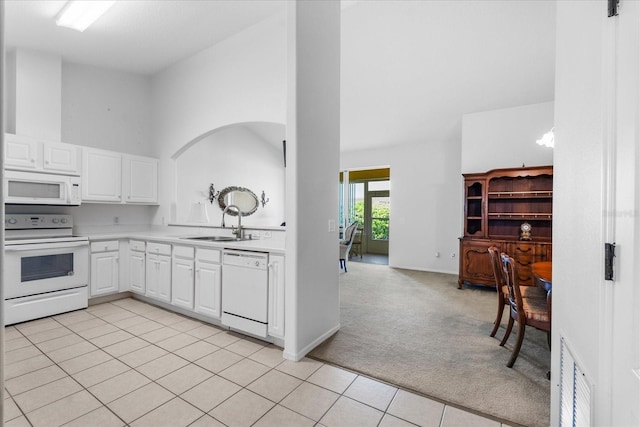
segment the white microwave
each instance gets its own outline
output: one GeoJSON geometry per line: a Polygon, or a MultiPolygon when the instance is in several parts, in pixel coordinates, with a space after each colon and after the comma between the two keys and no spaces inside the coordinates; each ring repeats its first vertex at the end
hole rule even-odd
{"type": "Polygon", "coordinates": [[[30,172],[6,170],[4,181],[4,195],[6,204],[60,205],[67,205],[76,206],[81,204],[81,178],[76,176],[71,176],[52,174],[30,172]]]}

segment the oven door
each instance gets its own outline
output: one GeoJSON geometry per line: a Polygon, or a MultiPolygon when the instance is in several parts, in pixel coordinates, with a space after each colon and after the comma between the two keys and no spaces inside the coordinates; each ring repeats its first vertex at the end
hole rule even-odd
{"type": "Polygon", "coordinates": [[[31,243],[5,246],[5,299],[14,298],[79,287],[88,286],[89,254],[87,240],[78,242],[40,243],[31,243]]]}

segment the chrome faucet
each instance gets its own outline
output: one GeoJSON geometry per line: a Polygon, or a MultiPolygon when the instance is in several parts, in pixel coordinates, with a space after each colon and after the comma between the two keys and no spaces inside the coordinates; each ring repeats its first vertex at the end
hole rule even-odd
{"type": "Polygon", "coordinates": [[[241,212],[238,206],[231,204],[232,205],[227,205],[223,211],[221,227],[222,226],[224,229],[225,225],[225,215],[230,208],[235,208],[238,218],[238,224],[237,228],[231,228],[233,229],[232,234],[234,234],[240,240],[243,236],[243,231],[241,223],[241,212]]]}

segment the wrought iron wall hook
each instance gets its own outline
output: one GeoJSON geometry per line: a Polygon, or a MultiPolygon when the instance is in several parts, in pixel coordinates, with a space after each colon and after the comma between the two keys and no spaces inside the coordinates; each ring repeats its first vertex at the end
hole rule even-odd
{"type": "Polygon", "coordinates": [[[217,200],[218,197],[220,192],[218,191],[216,192],[215,188],[213,183],[211,183],[209,187],[209,193],[208,200],[209,200],[212,205],[216,199],[217,200]]]}
{"type": "Polygon", "coordinates": [[[269,202],[269,198],[266,198],[266,196],[264,190],[263,190],[261,194],[261,202],[263,209],[268,202],[269,202]]]}

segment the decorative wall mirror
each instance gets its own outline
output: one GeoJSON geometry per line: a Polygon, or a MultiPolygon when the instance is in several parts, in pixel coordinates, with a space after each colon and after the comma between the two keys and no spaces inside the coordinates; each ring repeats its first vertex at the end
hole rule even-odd
{"type": "MultiPolygon", "coordinates": [[[[259,203],[257,196],[249,189],[242,187],[231,186],[221,190],[217,198],[220,208],[224,211],[227,206],[234,205],[238,207],[241,216],[248,216],[252,214],[257,210],[259,203]]],[[[233,209],[229,209],[226,213],[233,216],[237,216],[239,214],[233,209]]]]}

